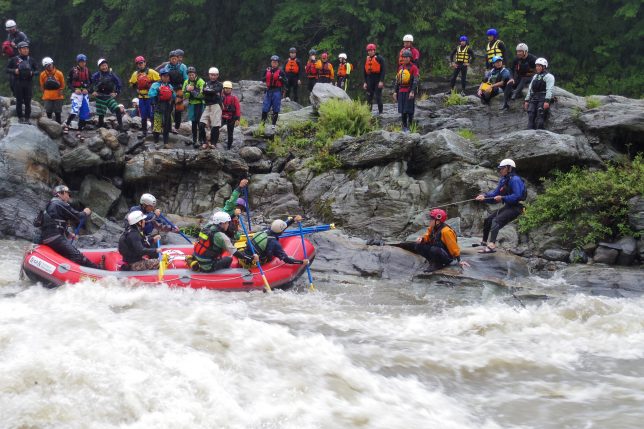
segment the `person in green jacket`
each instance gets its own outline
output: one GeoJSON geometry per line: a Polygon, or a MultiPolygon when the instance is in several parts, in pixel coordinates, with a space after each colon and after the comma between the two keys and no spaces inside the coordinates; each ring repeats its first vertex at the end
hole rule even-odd
{"type": "MultiPolygon", "coordinates": [[[[183,82],[183,91],[184,97],[188,102],[188,118],[191,122],[192,128],[192,142],[194,147],[196,148],[205,143],[205,130],[199,132],[199,124],[204,108],[204,101],[203,88],[205,84],[204,80],[198,77],[197,74],[196,68],[191,66],[187,68],[188,74],[188,79],[183,82]],[[199,136],[200,143],[197,143],[197,137],[199,133],[199,136]]],[[[190,145],[187,141],[185,145],[190,145]]]]}
{"type": "MultiPolygon", "coordinates": [[[[240,182],[238,187],[234,189],[229,199],[226,201],[222,210],[231,216],[231,221],[228,228],[225,232],[231,239],[235,241],[239,240],[243,232],[240,225],[240,220],[239,216],[244,212],[247,206],[247,201],[243,198],[240,197],[243,189],[247,187],[248,183],[248,179],[242,179],[240,182]]],[[[215,213],[220,210],[216,209],[215,213]]]]}

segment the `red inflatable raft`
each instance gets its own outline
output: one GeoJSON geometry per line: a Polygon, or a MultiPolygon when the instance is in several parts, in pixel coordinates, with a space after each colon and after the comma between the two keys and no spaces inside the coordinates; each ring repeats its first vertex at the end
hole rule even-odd
{"type": "MultiPolygon", "coordinates": [[[[57,286],[67,283],[75,283],[87,280],[94,281],[109,277],[126,280],[131,280],[148,285],[166,284],[175,287],[205,288],[217,290],[238,291],[260,290],[264,288],[263,281],[257,267],[249,269],[242,268],[234,256],[231,268],[210,273],[195,272],[187,268],[185,256],[192,254],[193,249],[192,245],[181,245],[162,247],[162,251],[169,254],[169,263],[161,281],[157,270],[143,271],[119,271],[123,263],[122,258],[116,249],[79,249],[91,261],[98,264],[105,255],[105,270],[83,267],[63,257],[45,245],[38,245],[25,253],[22,268],[27,276],[34,281],[39,281],[51,286],[57,286]]],[[[261,265],[271,287],[287,287],[305,271],[305,265],[287,264],[275,257],[271,262],[261,265]]],[[[296,259],[304,259],[301,238],[296,236],[279,239],[286,253],[296,259]]],[[[309,241],[305,240],[307,255],[312,262],[315,256],[315,249],[309,241]]]]}

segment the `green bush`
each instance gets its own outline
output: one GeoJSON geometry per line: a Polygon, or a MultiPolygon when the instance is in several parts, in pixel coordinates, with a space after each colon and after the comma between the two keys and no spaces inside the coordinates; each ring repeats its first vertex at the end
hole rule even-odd
{"type": "Polygon", "coordinates": [[[446,107],[457,105],[463,105],[467,104],[467,98],[459,94],[456,90],[452,90],[450,94],[446,97],[445,104],[446,107]]]}
{"type": "Polygon", "coordinates": [[[330,139],[334,140],[345,135],[354,136],[359,136],[368,132],[373,129],[371,113],[367,104],[358,102],[334,99],[323,102],[319,109],[319,119],[317,124],[318,134],[318,139],[330,139]]]}
{"type": "Polygon", "coordinates": [[[472,130],[466,129],[459,129],[457,132],[458,135],[468,140],[472,141],[476,140],[476,136],[474,132],[472,130]]]}
{"type": "Polygon", "coordinates": [[[519,220],[520,232],[527,232],[537,227],[554,223],[559,226],[565,240],[570,241],[578,246],[626,235],[635,235],[628,224],[628,200],[635,196],[644,195],[644,160],[642,154],[638,154],[634,160],[608,165],[606,170],[594,171],[575,167],[568,173],[556,173],[552,179],[544,180],[544,192],[532,203],[527,205],[525,214],[519,220]]]}
{"type": "Polygon", "coordinates": [[[585,98],[586,104],[586,108],[589,109],[593,109],[598,107],[602,104],[598,97],[590,96],[585,98]]]}

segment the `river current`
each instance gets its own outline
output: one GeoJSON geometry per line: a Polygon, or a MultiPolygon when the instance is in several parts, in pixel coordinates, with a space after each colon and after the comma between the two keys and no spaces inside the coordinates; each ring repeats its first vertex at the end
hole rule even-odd
{"type": "MultiPolygon", "coordinates": [[[[644,297],[624,299],[569,292],[550,299],[525,301],[525,308],[506,291],[489,286],[471,287],[447,287],[426,282],[403,284],[366,279],[358,284],[318,275],[316,294],[300,288],[272,293],[230,293],[161,287],[137,287],[112,280],[64,286],[52,291],[19,279],[19,266],[25,242],[0,240],[0,428],[298,428],[484,428],[640,428],[644,419],[644,297]]],[[[545,290],[575,289],[558,281],[530,279],[545,290]]]]}

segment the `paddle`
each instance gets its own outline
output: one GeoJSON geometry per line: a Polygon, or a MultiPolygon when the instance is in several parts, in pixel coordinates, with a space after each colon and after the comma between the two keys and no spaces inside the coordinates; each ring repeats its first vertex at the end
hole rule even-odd
{"type": "Polygon", "coordinates": [[[250,231],[252,230],[251,225],[251,219],[249,203],[248,188],[246,185],[243,189],[244,198],[246,202],[245,210],[246,210],[248,225],[248,230],[250,231]]]}
{"type": "MultiPolygon", "coordinates": [[[[253,245],[243,221],[243,218],[240,214],[240,223],[247,240],[247,242],[250,247],[252,254],[256,254],[255,250],[253,245]]],[[[264,283],[264,287],[266,292],[273,292],[270,286],[263,270],[259,261],[256,262],[264,283]]]]}
{"type": "MultiPolygon", "coordinates": [[[[159,258],[158,256],[159,261],[158,280],[161,281],[163,280],[165,270],[167,266],[168,261],[168,257],[167,255],[160,252],[159,253],[159,258]]],[[[157,240],[157,247],[160,251],[161,245],[161,244],[160,240],[161,239],[157,240]]]]}
{"type": "MultiPolygon", "coordinates": [[[[301,240],[303,251],[304,259],[308,259],[305,242],[304,237],[304,235],[301,222],[298,222],[298,224],[301,240]]],[[[310,291],[315,291],[315,286],[314,288],[313,281],[311,271],[309,265],[310,264],[306,264],[306,269],[309,281],[309,287],[310,291]]]]}
{"type": "Polygon", "coordinates": [[[174,229],[176,229],[179,235],[180,235],[185,239],[191,244],[192,244],[192,242],[185,234],[178,230],[178,228],[169,220],[164,216],[161,214],[160,213],[159,217],[161,220],[174,229]]]}

